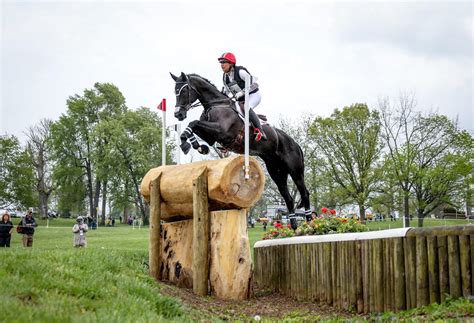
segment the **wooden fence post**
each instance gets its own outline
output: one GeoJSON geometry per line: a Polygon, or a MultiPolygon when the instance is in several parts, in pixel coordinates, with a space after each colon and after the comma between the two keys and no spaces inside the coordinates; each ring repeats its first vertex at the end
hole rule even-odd
{"type": "Polygon", "coordinates": [[[194,213],[193,223],[193,290],[195,294],[202,296],[208,295],[209,263],[209,234],[210,228],[208,202],[207,167],[203,167],[198,176],[193,181],[193,215],[194,213]]]}
{"type": "Polygon", "coordinates": [[[150,275],[156,279],[161,281],[161,263],[162,259],[161,252],[161,239],[160,235],[161,231],[161,207],[160,184],[161,174],[160,174],[151,181],[150,215],[150,224],[149,233],[150,237],[149,244],[149,265],[150,275]]]}

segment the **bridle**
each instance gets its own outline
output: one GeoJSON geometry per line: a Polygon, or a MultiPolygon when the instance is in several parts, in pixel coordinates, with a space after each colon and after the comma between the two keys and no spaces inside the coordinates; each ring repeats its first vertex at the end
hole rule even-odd
{"type": "Polygon", "coordinates": [[[231,100],[230,98],[220,99],[202,103],[198,100],[199,101],[195,103],[191,103],[191,90],[193,90],[199,97],[199,91],[192,85],[188,76],[189,75],[185,75],[187,80],[183,81],[176,81],[176,84],[183,84],[177,92],[176,95],[176,102],[179,102],[178,98],[180,97],[182,90],[186,87],[188,87],[188,99],[186,104],[182,105],[176,104],[175,109],[183,109],[187,111],[196,107],[205,105],[209,105],[214,103],[227,102],[231,100]]]}

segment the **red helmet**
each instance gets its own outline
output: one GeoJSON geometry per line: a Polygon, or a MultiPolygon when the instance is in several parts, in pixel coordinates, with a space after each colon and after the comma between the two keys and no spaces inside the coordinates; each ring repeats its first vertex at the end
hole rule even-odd
{"type": "Polygon", "coordinates": [[[221,63],[225,62],[229,62],[235,65],[236,63],[236,59],[234,54],[229,52],[225,52],[227,53],[223,53],[218,59],[219,62],[221,63]]]}

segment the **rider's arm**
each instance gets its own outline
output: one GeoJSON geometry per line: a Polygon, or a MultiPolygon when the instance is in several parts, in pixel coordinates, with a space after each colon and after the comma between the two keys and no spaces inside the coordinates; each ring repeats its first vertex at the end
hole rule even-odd
{"type": "MultiPolygon", "coordinates": [[[[243,69],[240,69],[239,74],[240,78],[243,80],[245,80],[247,76],[251,76],[248,72],[243,69]]],[[[251,81],[250,90],[251,91],[252,91],[257,88],[258,88],[258,84],[255,82],[253,76],[250,81],[251,81]]]]}

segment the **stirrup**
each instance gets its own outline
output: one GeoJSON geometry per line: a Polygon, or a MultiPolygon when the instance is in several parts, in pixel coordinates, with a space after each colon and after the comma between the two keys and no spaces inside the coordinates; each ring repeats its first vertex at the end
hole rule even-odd
{"type": "Polygon", "coordinates": [[[253,132],[255,136],[255,141],[258,142],[262,139],[263,135],[263,133],[259,130],[261,129],[255,128],[254,127],[254,132],[253,132]]]}

